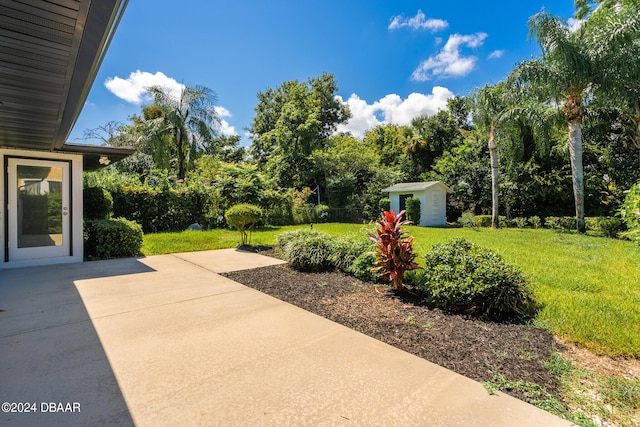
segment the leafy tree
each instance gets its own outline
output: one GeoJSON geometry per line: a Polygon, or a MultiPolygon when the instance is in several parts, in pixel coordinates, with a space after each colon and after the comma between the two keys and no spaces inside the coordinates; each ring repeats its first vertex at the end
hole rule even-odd
{"type": "Polygon", "coordinates": [[[171,152],[175,153],[177,178],[184,180],[189,162],[193,163],[197,154],[206,142],[210,142],[216,133],[215,127],[219,121],[214,108],[216,100],[216,96],[212,90],[203,86],[185,86],[177,97],[165,88],[157,86],[153,86],[148,90],[153,98],[153,104],[144,109],[145,129],[144,137],[155,145],[157,151],[167,146],[170,140],[173,144],[171,152]]]}
{"type": "Polygon", "coordinates": [[[260,220],[263,214],[262,210],[257,206],[251,204],[243,203],[232,206],[225,213],[225,219],[230,226],[236,228],[241,235],[241,246],[245,246],[249,240],[249,234],[260,220]]]}
{"type": "Polygon", "coordinates": [[[250,129],[253,141],[249,152],[260,166],[272,173],[278,186],[301,188],[314,180],[310,156],[315,150],[324,148],[328,138],[335,130],[337,125],[347,121],[350,116],[349,108],[334,98],[338,89],[332,74],[324,74],[320,77],[310,78],[307,82],[289,81],[274,89],[269,88],[264,92],[258,94],[258,104],[255,109],[256,113],[250,129]]]}

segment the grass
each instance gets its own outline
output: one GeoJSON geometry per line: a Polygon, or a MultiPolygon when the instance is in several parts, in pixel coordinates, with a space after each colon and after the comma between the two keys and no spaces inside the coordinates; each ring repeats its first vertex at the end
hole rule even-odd
{"type": "Polygon", "coordinates": [[[640,379],[628,379],[615,376],[604,376],[596,372],[556,355],[544,364],[558,379],[560,386],[560,392],[571,413],[571,420],[577,424],[583,426],[612,425],[627,427],[640,425],[640,379]]]}
{"type": "MultiPolygon", "coordinates": [[[[473,229],[453,228],[445,229],[408,226],[407,231],[415,238],[414,249],[419,254],[424,255],[432,245],[457,237],[462,237],[500,253],[506,261],[517,266],[529,277],[534,294],[544,306],[536,321],[537,325],[548,329],[568,342],[574,342],[596,353],[613,356],[640,357],[640,336],[637,332],[640,321],[640,248],[633,242],[538,229],[473,229]]],[[[212,231],[150,234],[145,236],[142,251],[146,255],[226,248],[237,246],[239,242],[239,233],[232,230],[210,230],[212,231]]],[[[370,225],[332,223],[328,224],[315,224],[313,228],[333,235],[347,235],[362,236],[374,228],[370,225]]],[[[264,227],[253,233],[251,243],[255,245],[271,245],[275,243],[275,236],[285,231],[309,226],[264,227]]]]}

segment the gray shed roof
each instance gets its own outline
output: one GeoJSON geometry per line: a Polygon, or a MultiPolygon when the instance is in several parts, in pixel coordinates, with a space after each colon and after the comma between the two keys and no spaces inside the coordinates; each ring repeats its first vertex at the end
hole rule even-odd
{"type": "Polygon", "coordinates": [[[386,188],[380,191],[389,193],[394,192],[422,191],[434,186],[440,186],[444,188],[447,192],[451,192],[451,189],[445,185],[440,181],[430,181],[428,182],[399,183],[386,188]]]}

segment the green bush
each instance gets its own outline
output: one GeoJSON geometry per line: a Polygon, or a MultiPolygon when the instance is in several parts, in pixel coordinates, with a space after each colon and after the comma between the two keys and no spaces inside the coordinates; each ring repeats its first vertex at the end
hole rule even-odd
{"type": "Polygon", "coordinates": [[[367,252],[361,254],[356,258],[348,269],[348,273],[363,281],[367,281],[377,283],[383,283],[384,279],[382,275],[377,272],[373,271],[376,264],[376,257],[371,252],[367,252]]]}
{"type": "Polygon", "coordinates": [[[134,256],[139,254],[143,240],[143,232],[141,226],[135,222],[122,218],[114,219],[90,220],[85,222],[84,239],[84,243],[85,259],[92,260],[134,256]]]}
{"type": "Polygon", "coordinates": [[[288,261],[292,268],[303,271],[323,271],[332,269],[330,258],[333,246],[333,238],[325,233],[309,230],[287,236],[283,239],[278,239],[279,243],[284,242],[282,249],[283,256],[288,261]]]}
{"type": "Polygon", "coordinates": [[[243,203],[232,206],[225,213],[225,218],[230,227],[237,229],[241,235],[241,245],[246,245],[248,240],[247,230],[251,231],[260,220],[263,214],[262,209],[257,206],[250,204],[243,203]]]}
{"type": "Polygon", "coordinates": [[[537,229],[541,227],[542,222],[539,216],[533,216],[528,219],[528,220],[530,224],[533,228],[537,229]]]}
{"type": "Polygon", "coordinates": [[[548,228],[563,231],[571,231],[576,229],[576,217],[570,217],[566,216],[564,217],[560,217],[550,216],[545,219],[545,227],[548,228]]]}
{"type": "Polygon", "coordinates": [[[95,220],[108,219],[113,207],[113,199],[110,193],[105,189],[101,187],[89,187],[83,189],[83,216],[85,220],[95,220]]]}
{"type": "Polygon", "coordinates": [[[467,212],[463,212],[459,219],[458,218],[457,222],[461,227],[468,228],[475,228],[476,226],[475,220],[475,216],[473,213],[467,212]]]}
{"type": "Polygon", "coordinates": [[[619,218],[615,217],[598,217],[596,222],[597,226],[597,231],[601,232],[605,237],[613,238],[617,238],[620,233],[624,232],[626,228],[623,220],[619,218]]]}
{"type": "Polygon", "coordinates": [[[350,269],[357,258],[364,254],[374,251],[374,249],[371,241],[344,237],[342,238],[334,238],[332,241],[331,253],[329,255],[329,262],[332,267],[345,273],[351,273],[350,269]]]}
{"type": "Polygon", "coordinates": [[[621,217],[624,220],[629,231],[626,236],[640,242],[640,181],[631,187],[620,210],[621,217]]]}
{"type": "Polygon", "coordinates": [[[418,225],[421,220],[421,201],[417,198],[411,197],[406,200],[406,212],[407,220],[412,222],[414,224],[418,225]]]}
{"type": "Polygon", "coordinates": [[[427,302],[444,309],[466,312],[477,315],[535,315],[537,306],[528,288],[527,281],[521,272],[514,267],[504,262],[500,255],[486,248],[460,238],[456,238],[445,243],[433,246],[426,256],[426,268],[416,276],[416,285],[425,292],[427,302]]]}
{"type": "Polygon", "coordinates": [[[527,218],[521,217],[517,217],[513,219],[513,222],[516,228],[524,228],[526,227],[528,223],[527,218]]]}
{"type": "Polygon", "coordinates": [[[328,221],[330,216],[330,207],[325,204],[320,204],[313,207],[312,212],[312,217],[314,222],[319,223],[324,223],[328,221]]]}
{"type": "MultiPolygon", "coordinates": [[[[492,216],[490,215],[476,215],[474,218],[474,223],[475,227],[486,228],[491,227],[492,225],[492,216]]],[[[501,223],[503,223],[504,222],[502,217],[499,217],[501,223]]]]}

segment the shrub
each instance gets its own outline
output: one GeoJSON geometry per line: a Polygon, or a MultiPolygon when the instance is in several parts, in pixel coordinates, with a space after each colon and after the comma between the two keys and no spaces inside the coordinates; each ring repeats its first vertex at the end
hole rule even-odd
{"type": "Polygon", "coordinates": [[[314,222],[318,223],[322,223],[327,222],[329,218],[330,210],[329,206],[325,204],[320,204],[313,207],[312,212],[312,217],[314,222]]]}
{"type": "Polygon", "coordinates": [[[640,243],[640,181],[631,187],[620,210],[621,217],[625,222],[629,231],[626,235],[640,243]]]}
{"type": "Polygon", "coordinates": [[[139,255],[143,240],[143,232],[141,226],[135,222],[122,218],[114,219],[90,220],[85,222],[84,244],[85,254],[85,258],[91,260],[106,259],[139,255]]]}
{"type": "Polygon", "coordinates": [[[303,271],[323,271],[331,269],[332,265],[329,259],[333,245],[333,238],[326,234],[317,231],[307,230],[286,236],[284,239],[278,239],[279,242],[285,242],[282,248],[284,258],[288,261],[292,268],[303,271]]]}
{"type": "Polygon", "coordinates": [[[356,258],[348,269],[348,273],[363,281],[368,281],[377,283],[381,283],[383,281],[383,277],[376,271],[374,271],[376,262],[376,257],[371,251],[360,255],[356,258]]]}
{"type": "Polygon", "coordinates": [[[113,207],[113,199],[110,193],[105,189],[101,187],[91,187],[83,189],[83,216],[85,220],[97,220],[108,219],[113,207]]]}
{"type": "MultiPolygon", "coordinates": [[[[474,217],[474,221],[475,227],[487,228],[492,226],[492,216],[490,215],[477,215],[474,217]]],[[[499,217],[500,222],[504,224],[504,217],[499,217]]]]}
{"type": "Polygon", "coordinates": [[[474,221],[475,216],[473,213],[467,212],[463,212],[459,219],[457,221],[459,225],[465,228],[475,228],[476,226],[475,219],[474,221]]]}
{"type": "Polygon", "coordinates": [[[521,217],[517,217],[513,219],[513,222],[517,228],[524,228],[526,227],[528,222],[527,219],[528,218],[521,217]]]}
{"type": "Polygon", "coordinates": [[[426,269],[418,274],[416,285],[425,292],[427,302],[441,308],[481,315],[534,315],[536,310],[536,304],[529,291],[526,279],[520,271],[503,261],[499,254],[461,238],[457,238],[435,246],[426,255],[426,269]]]}
{"type": "Polygon", "coordinates": [[[536,229],[540,228],[542,222],[539,216],[533,216],[528,219],[528,220],[532,227],[536,229]]]}
{"type": "Polygon", "coordinates": [[[225,213],[225,218],[230,227],[236,228],[241,233],[241,245],[243,246],[247,244],[248,240],[248,235],[247,230],[251,231],[262,216],[262,210],[257,206],[244,203],[235,205],[228,209],[225,213]]]}
{"type": "Polygon", "coordinates": [[[347,237],[337,238],[332,239],[331,248],[331,252],[328,258],[329,262],[332,267],[345,273],[351,273],[350,269],[357,258],[373,250],[373,246],[370,241],[366,240],[355,239],[347,237]]]}
{"type": "Polygon", "coordinates": [[[406,200],[406,216],[408,221],[410,221],[414,224],[419,224],[421,219],[421,201],[417,198],[411,197],[406,200]]]}
{"type": "Polygon", "coordinates": [[[573,231],[576,227],[576,217],[570,217],[566,216],[564,217],[560,217],[550,216],[545,219],[545,227],[557,230],[564,231],[573,231]]]}
{"type": "Polygon", "coordinates": [[[409,236],[400,229],[409,221],[402,221],[403,210],[396,216],[394,210],[390,212],[386,211],[381,213],[381,219],[377,221],[378,227],[374,233],[369,233],[370,239],[375,243],[375,253],[376,259],[374,271],[379,271],[387,280],[391,282],[395,290],[402,290],[404,271],[413,270],[420,268],[414,261],[417,255],[413,251],[412,247],[413,237],[409,236]]]}
{"type": "Polygon", "coordinates": [[[606,237],[617,238],[619,234],[625,230],[625,224],[622,219],[614,217],[598,217],[596,222],[598,231],[599,231],[606,237]]]}

